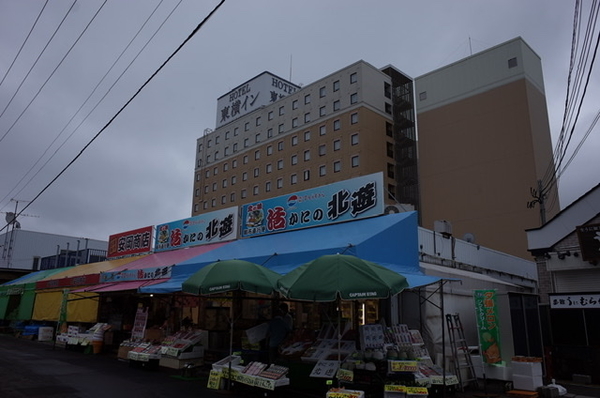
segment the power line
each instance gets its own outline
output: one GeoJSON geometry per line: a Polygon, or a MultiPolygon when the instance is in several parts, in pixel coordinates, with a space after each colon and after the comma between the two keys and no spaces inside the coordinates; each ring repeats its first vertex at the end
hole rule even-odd
{"type": "Polygon", "coordinates": [[[4,76],[0,82],[0,88],[7,77],[26,44],[28,41],[31,34],[37,25],[38,22],[45,8],[48,3],[48,0],[46,0],[42,8],[36,18],[33,25],[30,30],[18,51],[16,55],[11,63],[4,76]]]}
{"type": "Polygon", "coordinates": [[[101,10],[104,6],[108,0],[104,0],[102,4],[91,19],[64,56],[48,77],[28,104],[19,115],[17,118],[0,139],[0,143],[17,123],[39,95],[43,89],[67,57],[84,34],[95,19],[101,10]]]}
{"type": "MultiPolygon", "coordinates": [[[[21,183],[32,171],[39,163],[54,144],[87,103],[118,62],[129,48],[158,9],[164,0],[160,1],[138,30],[134,36],[123,50],[86,99],[73,115],[54,139],[38,159],[9,192],[0,200],[0,204],[9,197],[18,187],[21,183]]],[[[85,116],[70,134],[55,151],[26,183],[21,188],[16,194],[17,195],[23,191],[31,182],[45,167],[54,157],[58,152],[75,133],[100,104],[124,74],[131,66],[148,44],[160,30],[176,9],[177,9],[183,0],[180,0],[163,21],[150,38],[133,59],[126,67],[96,104],[85,116]]]]}
{"type": "MultiPolygon", "coordinates": [[[[164,67],[196,34],[217,10],[224,4],[225,0],[221,0],[215,7],[196,27],[182,43],[177,48],[143,84],[136,92],[102,128],[98,132],[66,166],[19,212],[16,216],[17,217],[23,212],[32,204],[68,169],[89,147],[112,123],[123,111],[140,93],[154,78],[164,67]]],[[[7,223],[0,231],[4,230],[8,225],[7,223]]]]}

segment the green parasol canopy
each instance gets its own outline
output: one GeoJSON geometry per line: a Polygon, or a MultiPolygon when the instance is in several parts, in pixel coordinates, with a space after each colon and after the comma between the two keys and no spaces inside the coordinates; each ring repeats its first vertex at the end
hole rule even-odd
{"type": "Polygon", "coordinates": [[[275,291],[277,281],[281,275],[262,266],[254,263],[242,260],[231,259],[214,262],[202,268],[193,274],[186,280],[182,283],[182,291],[185,292],[200,295],[205,295],[236,290],[269,295],[275,291]]]}
{"type": "Polygon", "coordinates": [[[329,301],[335,301],[338,297],[344,300],[375,299],[387,298],[396,294],[409,287],[405,277],[391,270],[373,262],[367,261],[354,256],[348,255],[335,254],[322,256],[297,268],[279,279],[277,285],[280,292],[289,299],[324,302],[329,301]]]}

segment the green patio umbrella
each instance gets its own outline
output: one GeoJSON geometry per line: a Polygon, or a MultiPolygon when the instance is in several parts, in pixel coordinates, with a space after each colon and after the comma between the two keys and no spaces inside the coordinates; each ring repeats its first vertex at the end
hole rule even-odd
{"type": "Polygon", "coordinates": [[[281,275],[261,265],[242,260],[231,259],[229,260],[220,260],[210,264],[200,269],[183,282],[182,287],[183,292],[199,295],[206,295],[238,290],[268,295],[274,292],[276,288],[276,283],[281,275]]]}
{"type": "Polygon", "coordinates": [[[334,301],[339,298],[343,300],[378,299],[388,298],[402,291],[409,286],[406,278],[400,274],[373,262],[349,255],[336,254],[322,256],[295,269],[279,279],[277,285],[280,292],[289,299],[323,302],[334,301]]]}

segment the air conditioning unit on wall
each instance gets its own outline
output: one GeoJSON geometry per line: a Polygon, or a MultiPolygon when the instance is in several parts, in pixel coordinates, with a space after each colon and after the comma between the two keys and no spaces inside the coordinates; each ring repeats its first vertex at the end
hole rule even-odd
{"type": "Polygon", "coordinates": [[[434,221],[434,231],[440,233],[445,236],[451,236],[452,234],[452,226],[450,222],[445,220],[438,220],[434,221]]]}

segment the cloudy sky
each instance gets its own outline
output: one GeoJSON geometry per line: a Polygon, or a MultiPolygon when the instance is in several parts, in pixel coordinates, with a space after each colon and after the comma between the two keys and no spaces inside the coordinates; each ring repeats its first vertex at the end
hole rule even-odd
{"type": "MultiPolygon", "coordinates": [[[[567,86],[575,2],[539,0],[457,1],[389,0],[367,1],[349,0],[226,0],[222,7],[68,169],[24,211],[20,221],[24,229],[105,240],[113,233],[190,217],[196,140],[206,128],[215,128],[217,98],[243,82],[266,70],[305,85],[361,59],[379,68],[391,64],[414,78],[520,35],[542,59],[551,130],[555,141],[561,126],[567,86]]],[[[0,212],[22,209],[68,165],[217,4],[220,0],[51,0],[0,0],[0,212]]],[[[593,130],[559,180],[561,207],[564,207],[600,182],[600,127],[593,130]]],[[[594,71],[567,159],[581,142],[599,109],[600,72],[594,71]]],[[[586,18],[591,1],[582,1],[586,18]]]]}

